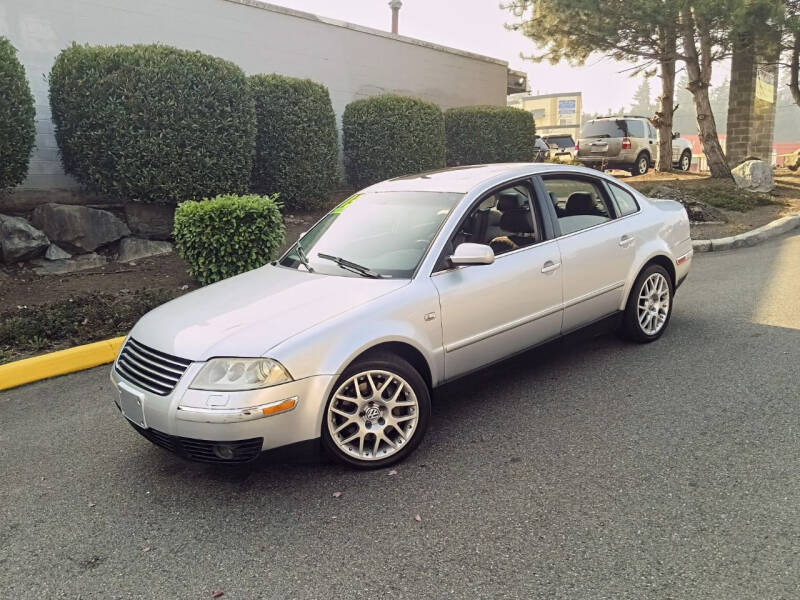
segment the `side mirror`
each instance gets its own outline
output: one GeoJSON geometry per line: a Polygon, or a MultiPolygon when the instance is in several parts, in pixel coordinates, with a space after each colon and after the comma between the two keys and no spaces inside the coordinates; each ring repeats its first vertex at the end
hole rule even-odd
{"type": "Polygon", "coordinates": [[[673,140],[678,139],[680,137],[680,133],[678,132],[673,132],[672,137],[673,140]]]}
{"type": "Polygon", "coordinates": [[[453,255],[449,257],[450,263],[455,266],[472,265],[486,265],[494,263],[495,255],[491,247],[483,244],[469,243],[461,243],[456,249],[453,255]]]}

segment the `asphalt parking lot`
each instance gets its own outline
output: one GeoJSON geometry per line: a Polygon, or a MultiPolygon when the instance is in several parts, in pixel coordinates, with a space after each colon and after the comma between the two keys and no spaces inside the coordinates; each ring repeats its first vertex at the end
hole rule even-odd
{"type": "Polygon", "coordinates": [[[113,404],[107,366],[0,393],[0,589],[6,598],[207,598],[222,590],[224,599],[285,598],[380,598],[703,599],[796,599],[800,591],[800,233],[748,249],[697,256],[689,279],[678,293],[670,328],[659,342],[645,346],[628,345],[612,336],[530,352],[437,391],[428,438],[396,472],[354,472],[323,461],[263,464],[249,471],[188,464],[151,445],[124,423],[113,404]]]}

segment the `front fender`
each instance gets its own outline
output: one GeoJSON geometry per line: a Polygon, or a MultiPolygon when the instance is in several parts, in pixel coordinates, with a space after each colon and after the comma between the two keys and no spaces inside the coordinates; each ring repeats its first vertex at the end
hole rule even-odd
{"type": "Polygon", "coordinates": [[[267,354],[282,363],[295,379],[317,375],[338,375],[360,354],[373,347],[386,342],[397,342],[406,344],[417,350],[426,360],[434,386],[442,379],[444,364],[438,295],[429,278],[420,278],[411,284],[314,327],[272,348],[267,354]]]}

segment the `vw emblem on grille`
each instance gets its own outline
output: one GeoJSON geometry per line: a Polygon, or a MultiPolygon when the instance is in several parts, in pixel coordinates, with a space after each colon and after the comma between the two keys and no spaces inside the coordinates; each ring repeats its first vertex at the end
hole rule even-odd
{"type": "Polygon", "coordinates": [[[380,416],[380,412],[379,408],[374,406],[369,406],[365,411],[365,417],[369,420],[377,420],[380,416]]]}

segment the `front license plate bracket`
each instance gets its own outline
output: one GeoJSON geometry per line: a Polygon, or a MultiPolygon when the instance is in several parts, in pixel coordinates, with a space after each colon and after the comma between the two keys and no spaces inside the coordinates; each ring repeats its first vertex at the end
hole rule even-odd
{"type": "Polygon", "coordinates": [[[119,390],[119,403],[122,414],[129,420],[135,424],[143,428],[147,427],[145,422],[144,411],[144,403],[143,396],[120,387],[119,390]]]}

